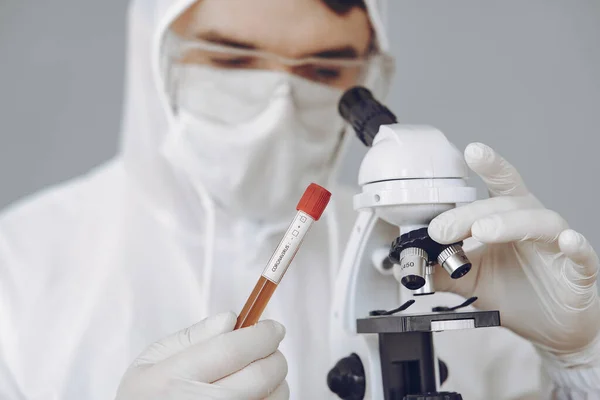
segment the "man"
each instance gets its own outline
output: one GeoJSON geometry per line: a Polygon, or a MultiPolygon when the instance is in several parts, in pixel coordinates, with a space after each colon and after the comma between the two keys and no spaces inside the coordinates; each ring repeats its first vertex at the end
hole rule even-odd
{"type": "MultiPolygon", "coordinates": [[[[309,0],[181,0],[136,0],[131,11],[126,103],[121,151],[115,159],[82,178],[50,190],[14,206],[0,217],[0,397],[8,399],[239,399],[320,399],[330,396],[324,381],[329,367],[327,333],[331,280],[354,218],[346,191],[333,186],[335,165],[345,145],[344,127],[335,109],[343,89],[363,83],[381,97],[390,80],[381,11],[375,1],[309,0]],[[330,187],[335,199],[323,221],[315,226],[265,314],[266,319],[253,327],[231,332],[236,316],[226,310],[239,310],[286,226],[301,191],[313,180],[330,187]]],[[[514,168],[483,144],[468,146],[466,161],[486,182],[493,197],[444,214],[432,222],[429,233],[439,242],[450,242],[474,236],[481,244],[469,253],[475,268],[465,279],[453,283],[440,275],[435,285],[463,296],[479,295],[478,307],[500,309],[506,326],[522,338],[502,329],[442,336],[436,346],[451,372],[446,388],[462,392],[466,399],[522,398],[537,391],[558,398],[581,398],[600,395],[599,309],[595,280],[599,260],[587,241],[529,194],[514,168]],[[539,382],[538,360],[531,343],[541,357],[543,383],[539,382]]]]}

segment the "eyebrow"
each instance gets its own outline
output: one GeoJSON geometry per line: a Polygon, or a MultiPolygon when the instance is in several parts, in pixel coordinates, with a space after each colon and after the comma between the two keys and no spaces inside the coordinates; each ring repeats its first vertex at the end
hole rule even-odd
{"type": "Polygon", "coordinates": [[[212,43],[219,44],[241,49],[256,49],[256,46],[252,44],[224,36],[218,32],[212,31],[202,32],[194,35],[194,37],[202,40],[208,41],[212,43]]]}
{"type": "Polygon", "coordinates": [[[314,53],[304,55],[299,58],[328,58],[349,59],[353,59],[358,58],[358,51],[354,47],[347,45],[349,46],[344,46],[321,51],[314,53]]]}
{"type": "MultiPolygon", "coordinates": [[[[258,49],[256,45],[229,37],[215,31],[208,31],[206,32],[201,32],[194,35],[195,38],[217,44],[234,47],[240,49],[251,49],[255,50],[258,49]]],[[[357,59],[359,56],[357,49],[349,45],[343,46],[301,55],[297,58],[317,58],[340,59],[357,59]]]]}

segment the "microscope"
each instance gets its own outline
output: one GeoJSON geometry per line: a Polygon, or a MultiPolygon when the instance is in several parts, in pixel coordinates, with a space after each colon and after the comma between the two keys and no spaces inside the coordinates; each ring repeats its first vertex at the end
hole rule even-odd
{"type": "Polygon", "coordinates": [[[439,130],[428,126],[400,125],[391,111],[377,101],[366,87],[354,87],[345,93],[339,103],[340,114],[354,129],[361,142],[369,147],[360,167],[358,181],[363,191],[354,197],[354,207],[359,213],[351,234],[335,282],[330,331],[332,348],[332,367],[327,378],[328,387],[340,398],[346,400],[462,400],[460,393],[437,391],[448,373],[444,364],[436,358],[432,333],[448,330],[481,328],[501,325],[499,311],[457,311],[458,307],[439,307],[428,313],[410,313],[410,305],[424,296],[435,293],[433,274],[446,273],[457,280],[469,272],[472,265],[462,249],[462,242],[443,245],[432,240],[427,233],[428,224],[438,215],[459,205],[476,200],[476,189],[467,185],[468,170],[462,155],[439,130]]]}

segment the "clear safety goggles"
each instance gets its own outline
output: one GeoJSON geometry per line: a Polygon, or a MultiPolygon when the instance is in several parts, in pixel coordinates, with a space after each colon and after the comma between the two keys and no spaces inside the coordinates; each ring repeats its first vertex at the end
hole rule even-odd
{"type": "Polygon", "coordinates": [[[289,58],[272,53],[253,49],[244,49],[197,39],[185,39],[177,36],[175,46],[171,61],[176,63],[206,65],[216,68],[233,69],[282,70],[312,81],[336,87],[346,88],[357,83],[363,75],[369,63],[378,57],[372,52],[360,58],[329,58],[323,57],[289,58]]]}

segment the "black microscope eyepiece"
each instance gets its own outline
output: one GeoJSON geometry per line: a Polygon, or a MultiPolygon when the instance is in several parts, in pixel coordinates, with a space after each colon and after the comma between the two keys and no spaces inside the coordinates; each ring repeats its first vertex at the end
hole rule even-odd
{"type": "Polygon", "coordinates": [[[370,91],[366,88],[358,86],[347,90],[342,97],[338,105],[338,110],[340,114],[347,122],[351,124],[358,137],[366,146],[370,147],[381,125],[385,125],[397,123],[397,118],[389,109],[375,99],[370,91]]]}

